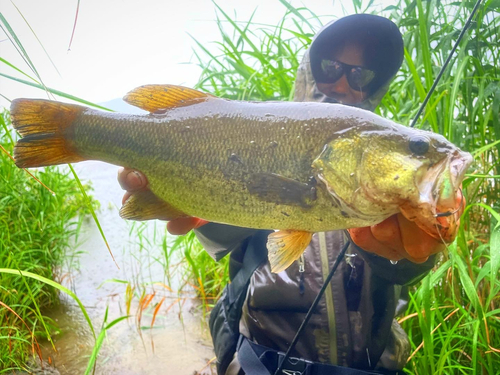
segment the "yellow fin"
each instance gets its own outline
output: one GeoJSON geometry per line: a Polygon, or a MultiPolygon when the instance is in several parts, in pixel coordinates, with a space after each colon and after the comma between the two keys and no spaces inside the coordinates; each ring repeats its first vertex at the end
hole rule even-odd
{"type": "Polygon", "coordinates": [[[14,99],[11,104],[11,113],[12,125],[23,137],[15,144],[14,155],[16,165],[21,168],[36,167],[78,162],[86,159],[79,155],[72,141],[68,137],[68,130],[79,115],[84,111],[85,107],[53,101],[34,99],[14,99]]]}
{"type": "Polygon", "coordinates": [[[189,216],[178,210],[159,198],[150,190],[145,190],[134,193],[125,203],[120,210],[120,216],[125,219],[138,221],[158,219],[161,220],[170,220],[182,217],[187,217],[189,216]]]}
{"type": "Polygon", "coordinates": [[[269,235],[267,244],[268,252],[268,257],[271,267],[271,271],[274,273],[279,273],[287,268],[296,260],[300,257],[310,242],[313,233],[304,231],[284,230],[280,230],[269,235]]]}
{"type": "Polygon", "coordinates": [[[127,93],[123,100],[130,104],[152,113],[165,111],[173,108],[187,106],[205,101],[211,98],[217,98],[210,94],[204,93],[197,90],[185,87],[173,85],[143,85],[127,93]]]}

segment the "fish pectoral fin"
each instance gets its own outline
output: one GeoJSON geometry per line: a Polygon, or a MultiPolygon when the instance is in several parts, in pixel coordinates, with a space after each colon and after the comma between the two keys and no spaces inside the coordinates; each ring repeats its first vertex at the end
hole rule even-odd
{"type": "Polygon", "coordinates": [[[145,190],[134,193],[125,203],[120,210],[120,216],[124,219],[141,221],[157,219],[162,220],[170,220],[183,217],[187,217],[190,216],[178,210],[159,198],[150,190],[145,190]]]}
{"type": "Polygon", "coordinates": [[[269,235],[267,244],[268,254],[268,259],[270,263],[272,273],[279,273],[287,268],[296,260],[300,257],[310,242],[312,238],[313,233],[304,231],[286,230],[280,230],[269,235]]]}
{"type": "Polygon", "coordinates": [[[257,173],[250,176],[247,186],[249,193],[256,195],[263,200],[275,203],[289,205],[297,205],[305,208],[309,208],[314,200],[316,200],[316,189],[314,185],[305,183],[272,173],[257,173]]]}
{"type": "Polygon", "coordinates": [[[213,95],[189,88],[175,85],[145,85],[134,89],[125,95],[123,100],[132,105],[152,113],[165,112],[170,109],[180,107],[196,104],[211,99],[217,99],[213,95]]]}

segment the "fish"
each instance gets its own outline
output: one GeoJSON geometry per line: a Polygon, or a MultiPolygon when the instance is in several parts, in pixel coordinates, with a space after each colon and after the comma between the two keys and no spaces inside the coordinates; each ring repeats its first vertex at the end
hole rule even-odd
{"type": "Polygon", "coordinates": [[[299,258],[315,232],[372,226],[399,212],[436,239],[451,243],[455,235],[458,218],[456,200],[465,172],[473,160],[471,155],[459,149],[441,135],[401,125],[365,110],[339,104],[307,102],[258,102],[227,100],[187,87],[155,84],[138,87],[124,97],[125,101],[148,112],[142,116],[100,111],[78,105],[38,99],[14,99],[11,105],[12,124],[21,136],[14,148],[15,163],[20,169],[96,160],[141,170],[147,177],[150,189],[134,193],[121,208],[120,217],[133,220],[172,219],[194,216],[208,221],[252,228],[273,230],[267,241],[269,263],[273,272],[281,272],[299,258]]]}

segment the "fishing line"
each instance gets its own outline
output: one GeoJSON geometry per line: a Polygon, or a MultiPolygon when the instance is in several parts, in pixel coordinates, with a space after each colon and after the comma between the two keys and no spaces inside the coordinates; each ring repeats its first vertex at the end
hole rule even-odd
{"type": "Polygon", "coordinates": [[[482,0],[478,0],[471,13],[459,36],[446,60],[441,69],[432,86],[414,118],[411,123],[410,127],[414,127],[419,117],[423,111],[427,104],[431,96],[442,76],[455,51],[468,28],[469,28],[473,18],[482,0]]]}
{"type": "MultiPolygon", "coordinates": [[[[290,357],[290,353],[295,347],[302,332],[312,316],[313,312],[316,308],[341,261],[344,257],[348,247],[352,243],[348,231],[345,231],[348,237],[347,241],[338,255],[336,260],[329,274],[325,280],[321,289],[314,300],[305,317],[294,337],[284,357],[274,374],[275,375],[280,375],[286,362],[290,357]]],[[[449,63],[456,49],[470,25],[475,14],[480,5],[482,0],[478,0],[473,9],[450,53],[447,58],[420,108],[412,122],[410,127],[414,127],[417,120],[426,106],[431,96],[449,63]]],[[[444,213],[438,216],[448,216],[453,213],[444,213]]]]}
{"type": "Polygon", "coordinates": [[[297,342],[298,342],[299,337],[305,327],[308,323],[312,315],[332,278],[341,261],[344,257],[348,247],[351,243],[350,236],[347,230],[345,232],[347,233],[348,239],[344,246],[338,255],[336,260],[330,272],[325,280],[321,289],[318,293],[316,297],[308,311],[306,316],[303,321],[291,343],[282,361],[279,365],[274,375],[280,375],[281,372],[297,342]]]}
{"type": "Polygon", "coordinates": [[[441,213],[438,213],[434,214],[434,217],[447,217],[453,215],[458,212],[463,208],[465,201],[465,197],[464,199],[463,193],[461,188],[459,188],[459,190],[461,194],[461,201],[459,207],[453,211],[449,211],[441,213]]]}

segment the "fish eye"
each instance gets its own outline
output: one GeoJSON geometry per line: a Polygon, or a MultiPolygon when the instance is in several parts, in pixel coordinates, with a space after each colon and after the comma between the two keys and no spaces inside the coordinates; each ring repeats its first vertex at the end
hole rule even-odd
{"type": "Polygon", "coordinates": [[[429,149],[429,140],[425,137],[421,136],[417,136],[410,139],[409,144],[410,151],[416,155],[421,156],[427,153],[429,149]]]}

